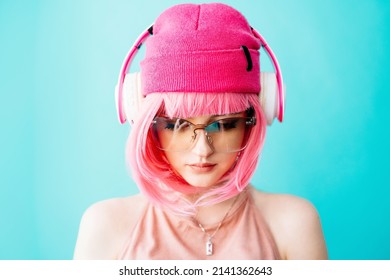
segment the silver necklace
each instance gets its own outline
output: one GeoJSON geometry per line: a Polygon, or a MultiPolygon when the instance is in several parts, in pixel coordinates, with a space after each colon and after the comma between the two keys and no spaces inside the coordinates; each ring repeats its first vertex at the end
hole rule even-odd
{"type": "Polygon", "coordinates": [[[200,222],[194,217],[195,222],[196,222],[202,231],[207,237],[206,248],[206,254],[207,256],[211,256],[213,253],[213,245],[212,240],[213,238],[219,230],[221,226],[227,217],[231,210],[232,210],[233,206],[237,200],[239,195],[237,195],[222,219],[219,223],[215,231],[211,234],[208,233],[200,222]]]}

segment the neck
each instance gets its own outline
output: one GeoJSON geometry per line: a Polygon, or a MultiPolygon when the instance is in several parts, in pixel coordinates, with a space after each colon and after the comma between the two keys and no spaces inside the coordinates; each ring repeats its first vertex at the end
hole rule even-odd
{"type": "Polygon", "coordinates": [[[227,215],[231,214],[234,209],[237,205],[237,201],[242,194],[238,194],[231,198],[216,204],[206,206],[198,207],[196,217],[195,215],[195,220],[206,228],[215,226],[219,224],[227,215]]]}

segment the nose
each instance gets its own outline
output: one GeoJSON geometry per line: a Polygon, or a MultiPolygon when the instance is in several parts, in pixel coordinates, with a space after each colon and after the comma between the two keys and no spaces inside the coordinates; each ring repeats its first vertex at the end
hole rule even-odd
{"type": "Polygon", "coordinates": [[[195,154],[202,157],[206,157],[210,155],[214,152],[209,142],[207,134],[203,129],[197,129],[197,130],[193,132],[195,133],[196,137],[191,151],[195,154]]]}

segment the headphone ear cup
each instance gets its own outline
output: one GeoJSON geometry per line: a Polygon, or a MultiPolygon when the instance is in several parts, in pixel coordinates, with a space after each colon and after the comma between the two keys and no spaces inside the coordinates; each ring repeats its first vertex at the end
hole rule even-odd
{"type": "Polygon", "coordinates": [[[260,103],[262,107],[267,121],[267,125],[271,125],[274,119],[278,117],[279,112],[278,107],[279,102],[278,97],[278,87],[276,78],[276,74],[272,72],[260,72],[260,79],[261,89],[259,97],[260,97],[260,103]]]}
{"type": "Polygon", "coordinates": [[[140,110],[144,97],[141,86],[141,76],[139,72],[133,73],[127,73],[124,80],[123,89],[123,101],[124,111],[126,115],[127,119],[131,125],[135,122],[139,115],[140,110]]]}

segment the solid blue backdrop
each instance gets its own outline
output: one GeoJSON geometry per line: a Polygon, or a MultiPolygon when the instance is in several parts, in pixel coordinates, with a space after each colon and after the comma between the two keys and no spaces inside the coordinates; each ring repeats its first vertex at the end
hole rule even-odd
{"type": "MultiPolygon", "coordinates": [[[[137,193],[137,189],[127,172],[124,157],[124,147],[130,126],[120,126],[117,121],[114,100],[114,88],[122,60],[135,39],[167,7],[184,1],[86,1],[20,1],[3,0],[0,4],[0,92],[1,96],[0,109],[1,136],[0,155],[0,259],[71,259],[82,212],[95,201],[137,193]]],[[[390,221],[388,160],[389,156],[389,85],[388,81],[390,5],[389,1],[372,0],[350,1],[313,1],[307,0],[287,1],[223,1],[240,10],[252,25],[265,37],[277,56],[282,68],[287,88],[285,123],[275,123],[269,129],[262,157],[253,182],[257,188],[273,192],[289,193],[301,196],[313,202],[320,213],[331,259],[390,259],[390,221]]],[[[264,68],[272,69],[267,61],[264,68]]]]}

